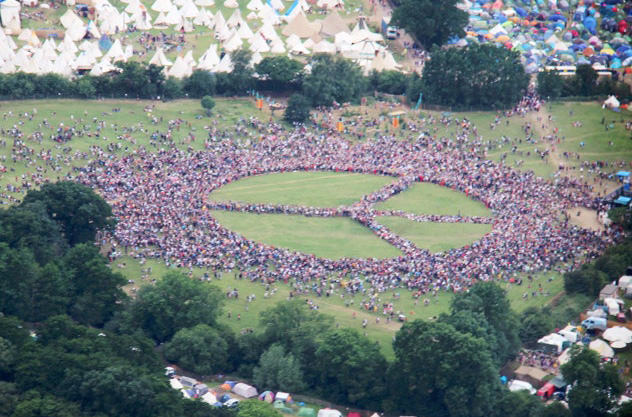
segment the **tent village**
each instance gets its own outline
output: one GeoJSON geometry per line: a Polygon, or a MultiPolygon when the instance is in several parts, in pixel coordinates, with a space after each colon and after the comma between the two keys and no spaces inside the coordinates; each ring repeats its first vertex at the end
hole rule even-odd
{"type": "MultiPolygon", "coordinates": [[[[606,285],[601,291],[598,299],[592,304],[592,308],[581,315],[582,322],[580,326],[570,325],[544,336],[538,340],[537,345],[533,350],[523,351],[519,359],[519,366],[514,372],[515,379],[509,380],[503,376],[503,381],[511,391],[525,390],[544,399],[556,398],[564,399],[568,386],[559,368],[571,359],[571,347],[576,344],[585,345],[590,349],[598,353],[604,363],[618,360],[617,354],[629,351],[632,346],[632,308],[628,307],[632,304],[632,268],[628,268],[627,275],[622,276],[614,283],[606,285]],[[628,312],[624,311],[627,304],[628,312]]],[[[632,401],[632,399],[624,395],[620,398],[621,402],[632,401]]]]}
{"type": "MultiPolygon", "coordinates": [[[[215,388],[211,388],[194,378],[178,375],[173,367],[165,367],[165,374],[169,379],[169,383],[172,388],[181,392],[184,398],[197,399],[216,407],[222,407],[233,408],[238,406],[240,400],[249,399],[256,399],[272,404],[275,409],[282,413],[302,417],[344,417],[340,411],[329,407],[317,409],[309,406],[303,402],[294,400],[291,394],[284,392],[263,391],[259,393],[256,388],[245,383],[227,380],[215,388]]],[[[346,417],[360,417],[360,413],[354,412],[349,412],[346,417]]],[[[380,417],[376,412],[370,417],[380,417]]]]}
{"type": "Polygon", "coordinates": [[[241,48],[252,51],[252,65],[271,55],[307,56],[313,53],[338,53],[359,63],[367,73],[372,70],[393,70],[401,68],[386,45],[382,35],[371,30],[362,16],[342,18],[340,12],[345,13],[343,0],[320,0],[312,6],[303,0],[286,3],[276,0],[265,3],[260,0],[244,0],[242,4],[232,0],[225,0],[222,7],[214,7],[214,0],[157,0],[145,4],[137,0],[125,0],[120,10],[107,0],[83,0],[75,5],[75,0],[68,0],[65,5],[52,5],[64,11],[58,19],[52,15],[45,22],[45,26],[59,29],[34,30],[28,27],[44,22],[21,20],[21,16],[39,16],[49,12],[51,4],[30,2],[35,8],[26,6],[14,0],[0,2],[4,31],[0,29],[0,73],[22,72],[39,74],[54,73],[69,78],[85,72],[97,76],[117,69],[115,63],[138,60],[165,67],[166,76],[181,78],[189,75],[196,69],[217,72],[228,72],[232,70],[231,53],[241,48]],[[205,50],[195,51],[192,42],[207,43],[211,43],[205,50]],[[152,37],[152,46],[142,40],[152,37]],[[315,14],[315,9],[327,15],[315,14]],[[169,59],[167,55],[176,55],[175,59],[169,59]],[[320,17],[312,21],[311,16],[320,17]]]}

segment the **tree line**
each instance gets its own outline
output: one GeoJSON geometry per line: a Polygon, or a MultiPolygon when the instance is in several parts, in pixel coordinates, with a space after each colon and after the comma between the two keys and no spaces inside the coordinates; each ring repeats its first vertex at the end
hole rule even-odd
{"type": "Polygon", "coordinates": [[[610,77],[603,77],[600,81],[597,71],[590,65],[584,64],[576,66],[576,71],[574,75],[569,77],[564,77],[553,71],[545,71],[538,73],[537,80],[537,92],[544,98],[555,100],[561,98],[576,98],[615,95],[620,101],[629,102],[632,98],[632,94],[629,84],[619,80],[619,76],[616,72],[610,77]]]}
{"type": "MultiPolygon", "coordinates": [[[[499,377],[501,367],[515,356],[521,347],[521,318],[511,308],[504,290],[492,282],[478,283],[466,292],[454,295],[449,312],[431,321],[414,320],[404,324],[393,339],[394,358],[388,361],[376,343],[356,330],[336,327],[334,318],[312,309],[302,300],[283,301],[262,312],[257,328],[237,333],[220,322],[225,296],[218,287],[173,270],[152,285],[143,286],[132,299],[121,290],[126,281],[121,274],[113,271],[94,243],[99,231],[111,229],[115,224],[110,207],[94,191],[73,182],[44,185],[39,191],[29,191],[21,204],[0,211],[0,394],[0,414],[13,417],[60,416],[235,416],[235,411],[212,408],[203,402],[186,400],[169,387],[163,373],[163,358],[199,375],[231,373],[254,382],[259,388],[314,394],[334,402],[401,415],[468,417],[472,416],[533,417],[601,415],[594,410],[613,410],[613,398],[623,388],[616,372],[600,366],[598,358],[581,350],[574,353],[566,374],[584,393],[570,398],[571,412],[558,403],[546,405],[531,395],[510,392],[502,386],[499,377]]],[[[280,416],[271,407],[248,403],[237,411],[236,417],[255,415],[280,416]]]]}

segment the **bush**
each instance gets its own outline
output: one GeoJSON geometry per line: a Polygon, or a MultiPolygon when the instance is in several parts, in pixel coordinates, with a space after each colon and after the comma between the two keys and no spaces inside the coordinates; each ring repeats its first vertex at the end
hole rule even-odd
{"type": "Polygon", "coordinates": [[[201,106],[206,110],[207,116],[210,116],[211,112],[211,111],[215,106],[215,102],[211,96],[204,96],[201,101],[201,106]]]}
{"type": "Polygon", "coordinates": [[[288,101],[288,105],[285,111],[284,116],[285,120],[291,123],[302,123],[309,119],[311,107],[311,103],[309,99],[303,95],[299,94],[293,94],[288,101]]]}

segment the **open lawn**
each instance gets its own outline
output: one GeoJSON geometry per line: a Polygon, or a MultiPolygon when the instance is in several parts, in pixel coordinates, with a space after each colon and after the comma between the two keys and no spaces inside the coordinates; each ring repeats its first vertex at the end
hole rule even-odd
{"type": "Polygon", "coordinates": [[[235,201],[251,203],[269,203],[287,205],[301,205],[313,207],[337,207],[343,205],[349,205],[360,200],[363,195],[376,191],[385,185],[395,181],[393,177],[371,175],[328,172],[290,172],[286,173],[275,173],[248,177],[224,186],[212,193],[210,199],[216,201],[235,201]]]}
{"type": "Polygon", "coordinates": [[[416,214],[479,216],[486,217],[491,216],[492,212],[488,209],[480,202],[467,197],[464,193],[445,187],[429,183],[416,183],[407,190],[375,206],[379,209],[400,210],[416,214]]]}
{"type": "Polygon", "coordinates": [[[426,249],[433,253],[442,252],[468,245],[478,240],[483,236],[491,231],[493,225],[485,224],[461,223],[442,223],[418,222],[400,217],[383,216],[378,218],[378,222],[387,227],[395,233],[411,241],[420,248],[426,249]]]}
{"type": "MultiPolygon", "coordinates": [[[[77,152],[87,153],[92,146],[120,145],[117,155],[129,154],[142,146],[151,151],[173,147],[203,150],[209,127],[234,131],[240,120],[255,116],[268,121],[271,113],[257,111],[251,99],[218,99],[211,118],[206,117],[197,100],[181,100],[168,103],[130,100],[41,100],[0,102],[0,124],[7,147],[0,147],[0,164],[8,170],[0,176],[2,192],[21,199],[25,189],[15,193],[6,192],[6,185],[21,187],[23,180],[36,172],[53,181],[69,173],[72,166],[84,166],[92,156],[80,156],[77,152]],[[20,130],[22,139],[33,155],[50,151],[53,166],[44,164],[40,157],[17,155],[15,162],[11,157],[12,138],[8,131],[15,126],[20,130]],[[85,128],[86,134],[61,145],[51,140],[61,122],[66,127],[85,128]],[[169,120],[182,119],[179,129],[172,130],[173,140],[151,144],[151,132],[167,132],[169,120]],[[34,132],[42,132],[42,142],[31,139],[34,132]],[[143,110],[147,105],[156,105],[149,115],[143,110]],[[33,113],[38,112],[31,118],[24,115],[33,113]]],[[[322,256],[395,256],[398,252],[368,230],[348,219],[302,218],[298,216],[255,215],[220,212],[215,214],[222,224],[253,239],[280,246],[286,245],[322,256]]],[[[560,148],[578,152],[582,158],[632,161],[632,142],[620,119],[629,120],[627,114],[602,110],[597,103],[566,103],[551,105],[553,123],[565,138],[560,148]],[[604,126],[599,123],[604,116],[616,125],[608,131],[612,146],[603,138],[604,126]],[[584,123],[581,129],[570,124],[578,119],[584,123]]],[[[272,196],[270,202],[294,201],[298,204],[331,206],[356,201],[360,195],[378,188],[391,178],[378,176],[323,173],[316,173],[323,176],[317,180],[303,182],[303,187],[287,193],[274,186],[246,201],[265,202],[266,193],[272,196]],[[311,192],[301,192],[307,186],[311,192]]],[[[417,185],[379,206],[419,213],[474,215],[490,215],[480,203],[467,198],[464,194],[428,184],[417,185]]],[[[326,299],[310,295],[323,313],[332,314],[340,325],[358,329],[379,342],[386,354],[392,356],[391,341],[399,323],[386,323],[380,314],[365,312],[360,306],[363,296],[343,299],[339,293],[326,299]],[[361,322],[364,317],[370,321],[367,329],[362,331],[361,322]]],[[[221,288],[236,287],[243,294],[257,294],[257,300],[247,305],[244,297],[226,300],[224,321],[236,330],[256,326],[259,312],[288,297],[289,286],[277,284],[278,291],[270,299],[264,300],[262,285],[234,279],[234,273],[226,273],[221,280],[212,281],[221,288]]],[[[517,116],[491,129],[490,124],[496,116],[496,112],[454,113],[457,118],[467,117],[477,125],[479,134],[490,143],[489,158],[498,160],[501,154],[510,151],[512,145],[503,143],[502,136],[524,140],[522,127],[527,120],[517,116]]],[[[513,307],[518,310],[547,303],[563,289],[562,277],[556,273],[537,273],[530,289],[526,276],[522,286],[504,283],[513,307]],[[544,295],[531,295],[541,282],[544,295]]],[[[416,304],[408,290],[400,290],[400,297],[394,300],[391,292],[381,294],[382,301],[394,301],[395,308],[411,318],[430,318],[447,311],[451,295],[446,292],[430,298],[430,305],[416,304]]],[[[167,269],[164,263],[150,259],[144,267],[130,256],[115,260],[113,268],[136,282],[126,287],[128,291],[160,278],[167,269]],[[141,277],[143,268],[149,266],[154,270],[149,276],[141,277]]],[[[514,167],[514,160],[525,160],[519,169],[533,168],[538,175],[547,177],[558,169],[550,158],[510,155],[506,162],[514,167]]],[[[262,176],[248,178],[226,186],[211,194],[211,198],[248,198],[249,191],[240,188],[249,181],[272,181],[262,176]]],[[[434,245],[449,242],[453,235],[442,231],[426,232],[426,240],[434,245]]],[[[457,130],[453,127],[443,128],[439,123],[430,127],[435,135],[450,137],[457,130]]],[[[253,136],[233,135],[228,140],[246,144],[262,134],[246,128],[253,136]]],[[[525,152],[541,145],[523,142],[517,147],[525,152]]],[[[192,275],[199,278],[206,270],[193,269],[192,275]]],[[[416,228],[406,227],[401,233],[411,233],[416,228]]],[[[548,114],[548,107],[533,119],[548,114]]],[[[442,227],[430,224],[414,224],[423,227],[442,227]]],[[[411,133],[403,130],[402,137],[411,133]]]]}
{"type": "Polygon", "coordinates": [[[311,217],[277,214],[257,214],[237,212],[213,211],[213,215],[219,222],[223,226],[241,234],[248,239],[265,243],[272,246],[288,248],[326,258],[335,259],[345,257],[366,258],[364,257],[387,258],[401,255],[400,251],[375,235],[367,228],[349,218],[343,217],[311,217]]]}

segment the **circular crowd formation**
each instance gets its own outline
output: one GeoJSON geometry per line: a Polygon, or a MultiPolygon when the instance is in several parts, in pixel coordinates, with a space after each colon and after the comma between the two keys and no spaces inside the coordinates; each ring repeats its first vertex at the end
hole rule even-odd
{"type": "MultiPolygon", "coordinates": [[[[568,208],[580,206],[597,208],[598,202],[592,198],[586,186],[567,178],[548,181],[484,159],[475,152],[445,148],[442,143],[422,134],[414,143],[385,137],[364,142],[352,142],[340,137],[311,133],[304,129],[285,131],[277,127],[274,132],[245,147],[228,141],[208,142],[205,151],[182,150],[138,151],[132,155],[116,159],[97,160],[79,171],[80,181],[99,190],[112,207],[119,222],[111,239],[115,245],[131,250],[135,257],[161,259],[171,265],[241,271],[253,280],[276,281],[326,282],[330,279],[347,279],[352,287],[368,281],[379,289],[400,286],[426,291],[440,289],[458,291],[478,280],[489,280],[517,272],[546,270],[557,264],[601,250],[612,243],[612,236],[571,225],[564,213],[568,208]],[[386,259],[358,258],[327,259],[251,241],[219,224],[212,214],[213,207],[231,211],[233,206],[251,212],[281,212],[308,215],[345,215],[369,227],[374,233],[402,250],[402,256],[386,259]],[[421,249],[379,224],[375,219],[380,213],[373,205],[405,190],[416,181],[426,181],[458,190],[484,203],[494,214],[492,231],[471,245],[437,254],[421,249]],[[393,176],[393,182],[345,208],[323,208],[253,205],[226,203],[221,207],[209,200],[210,193],[226,184],[251,175],[297,170],[339,171],[393,176]]],[[[437,216],[430,221],[462,221],[489,222],[484,219],[437,216]]]]}

